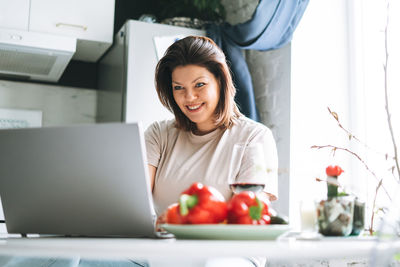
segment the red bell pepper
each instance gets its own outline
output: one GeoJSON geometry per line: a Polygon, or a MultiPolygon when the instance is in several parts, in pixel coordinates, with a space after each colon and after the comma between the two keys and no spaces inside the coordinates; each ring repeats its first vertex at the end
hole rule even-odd
{"type": "Polygon", "coordinates": [[[179,204],[177,203],[173,203],[175,204],[172,204],[168,207],[167,212],[166,222],[172,224],[185,224],[186,222],[186,218],[180,214],[179,209],[179,204]]]}
{"type": "Polygon", "coordinates": [[[270,224],[271,218],[269,211],[267,202],[257,197],[255,193],[251,191],[243,191],[238,194],[236,194],[232,197],[228,203],[228,223],[233,224],[244,224],[263,225],[270,224]]]}
{"type": "Polygon", "coordinates": [[[221,193],[216,190],[215,188],[198,183],[194,183],[191,187],[184,191],[181,195],[178,203],[172,205],[168,208],[167,215],[167,223],[171,223],[180,224],[184,223],[191,224],[211,224],[220,223],[226,220],[227,214],[227,205],[224,198],[221,193]]]}

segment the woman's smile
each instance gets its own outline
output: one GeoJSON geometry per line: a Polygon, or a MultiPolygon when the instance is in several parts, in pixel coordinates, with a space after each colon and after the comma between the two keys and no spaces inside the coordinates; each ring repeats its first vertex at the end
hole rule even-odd
{"type": "Polygon", "coordinates": [[[196,112],[200,111],[200,110],[204,103],[199,103],[201,104],[195,104],[187,105],[187,109],[188,108],[190,112],[196,112]]]}

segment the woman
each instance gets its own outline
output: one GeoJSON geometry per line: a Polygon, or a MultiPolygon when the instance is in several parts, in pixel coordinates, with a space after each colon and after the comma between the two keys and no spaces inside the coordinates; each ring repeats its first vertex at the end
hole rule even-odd
{"type": "MultiPolygon", "coordinates": [[[[212,186],[222,193],[225,199],[229,199],[232,193],[229,187],[229,167],[234,144],[239,143],[251,144],[256,143],[262,143],[268,169],[273,171],[267,173],[264,181],[265,185],[265,192],[271,200],[275,200],[277,196],[277,154],[275,142],[271,132],[267,127],[244,117],[239,111],[234,101],[235,90],[223,51],[210,39],[205,37],[190,36],[176,42],[170,46],[156,68],[155,80],[156,88],[161,103],[175,115],[175,120],[155,122],[146,131],[145,135],[150,177],[156,212],[159,216],[166,210],[169,205],[177,201],[181,192],[187,188],[194,182],[201,182],[206,185],[212,186]]],[[[248,164],[242,162],[238,171],[234,174],[237,182],[244,183],[250,178],[248,164]]]]}

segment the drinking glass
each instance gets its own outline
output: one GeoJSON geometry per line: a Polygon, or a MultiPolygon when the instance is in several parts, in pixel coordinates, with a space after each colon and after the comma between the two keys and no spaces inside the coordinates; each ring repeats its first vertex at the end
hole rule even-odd
{"type": "Polygon", "coordinates": [[[233,193],[237,194],[243,191],[252,191],[257,193],[263,190],[265,186],[267,171],[263,147],[262,143],[251,143],[253,144],[238,143],[233,146],[229,169],[229,178],[228,178],[230,187],[233,193]]]}
{"type": "Polygon", "coordinates": [[[300,214],[301,226],[301,230],[300,234],[298,238],[301,239],[318,239],[322,236],[318,233],[317,218],[317,212],[316,201],[312,199],[304,199],[300,201],[300,214]]]}

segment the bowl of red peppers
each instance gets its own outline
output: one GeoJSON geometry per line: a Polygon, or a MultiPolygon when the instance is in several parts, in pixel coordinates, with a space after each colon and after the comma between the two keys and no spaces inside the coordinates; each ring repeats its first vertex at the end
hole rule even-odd
{"type": "Polygon", "coordinates": [[[226,201],[220,192],[213,187],[204,185],[201,183],[194,183],[180,195],[178,202],[169,206],[166,213],[166,220],[167,224],[163,224],[162,228],[173,234],[178,238],[213,239],[238,239],[243,240],[264,239],[275,239],[280,235],[289,230],[286,219],[278,216],[269,206],[269,201],[256,195],[253,191],[243,191],[234,195],[230,200],[226,201]]]}

